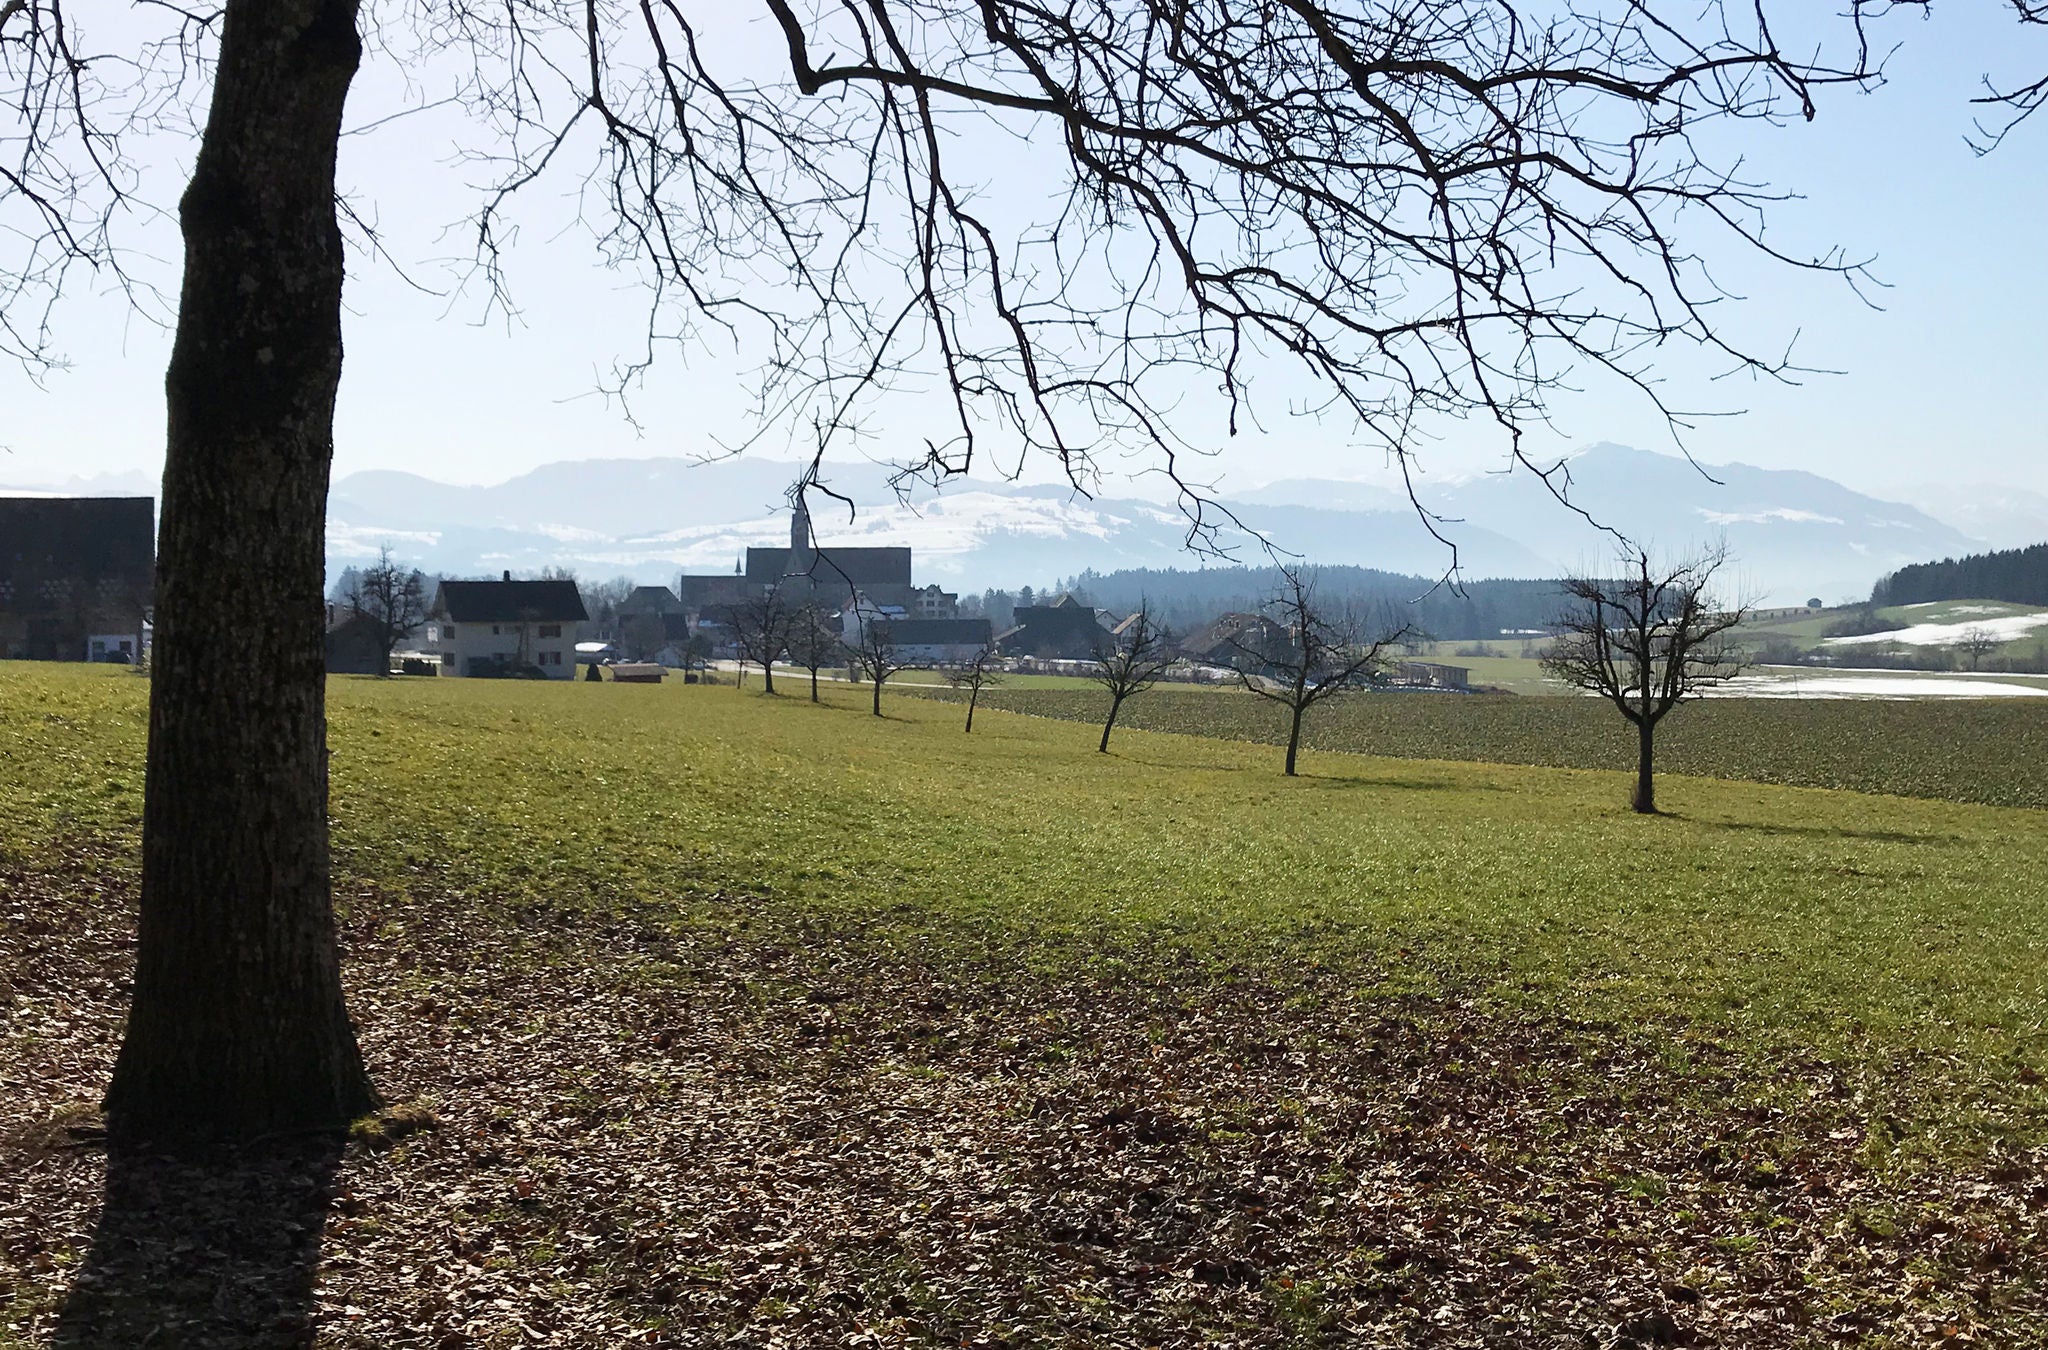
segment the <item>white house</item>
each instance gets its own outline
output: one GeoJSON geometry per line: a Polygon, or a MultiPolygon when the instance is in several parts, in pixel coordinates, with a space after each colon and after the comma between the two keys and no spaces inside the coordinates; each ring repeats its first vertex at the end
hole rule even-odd
{"type": "Polygon", "coordinates": [[[991,645],[991,625],[986,618],[964,619],[899,619],[888,622],[886,627],[898,659],[912,664],[955,665],[970,661],[980,652],[991,645]]]}
{"type": "Polygon", "coordinates": [[[574,582],[566,580],[513,581],[507,572],[501,581],[445,581],[441,585],[420,638],[421,650],[439,656],[442,675],[466,676],[541,675],[556,679],[575,678],[576,646],[588,616],[574,582]]]}

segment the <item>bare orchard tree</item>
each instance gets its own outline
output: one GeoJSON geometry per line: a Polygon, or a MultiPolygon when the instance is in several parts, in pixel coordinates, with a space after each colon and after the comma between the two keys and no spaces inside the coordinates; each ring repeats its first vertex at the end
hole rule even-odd
{"type": "Polygon", "coordinates": [[[1714,595],[1713,584],[1728,555],[1722,545],[1668,565],[1655,563],[1646,549],[1630,545],[1624,556],[1625,575],[1616,580],[1572,576],[1561,584],[1571,603],[1555,622],[1557,634],[1542,662],[1552,676],[1574,687],[1606,697],[1638,731],[1638,763],[1632,809],[1644,814],[1656,813],[1653,782],[1653,745],[1656,728],[1672,709],[1740,673],[1746,661],[1729,635],[1746,617],[1743,604],[1726,605],[1714,595]]]}
{"type": "Polygon", "coordinates": [[[845,645],[849,661],[858,678],[866,678],[872,685],[872,711],[875,716],[882,717],[881,700],[883,685],[890,676],[913,665],[901,658],[889,622],[881,617],[864,615],[859,622],[853,639],[845,645]]]}
{"type": "MultiPolygon", "coordinates": [[[[500,302],[514,197],[529,190],[574,197],[600,255],[650,284],[646,328],[631,341],[615,392],[629,392],[657,353],[712,332],[746,345],[769,433],[812,437],[818,457],[884,415],[878,394],[894,384],[950,394],[913,470],[939,476],[1041,452],[1086,484],[1098,447],[1143,444],[1178,482],[1194,533],[1215,528],[1215,507],[1177,474],[1181,427],[1239,426],[1257,369],[1291,367],[1362,438],[1403,453],[1416,416],[1492,418],[1511,457],[1559,381],[1605,375],[1658,404],[1648,362],[1689,343],[1727,367],[1778,375],[1787,365],[1732,341],[1706,257],[1721,247],[1819,271],[1855,272],[1839,254],[1791,257],[1763,237],[1773,193],[1743,178],[1737,125],[1811,116],[1825,89],[1874,82],[1863,0],[1817,45],[1788,51],[1759,3],[1544,5],[1508,0],[997,4],[988,0],[474,5],[427,0],[379,11],[369,56],[410,103],[356,108],[365,132],[435,99],[469,116],[461,153],[487,180],[472,223],[478,289],[500,302]],[[996,143],[1011,193],[986,194],[996,143]],[[735,35],[761,17],[773,50],[735,35]]],[[[5,0],[0,14],[0,350],[34,366],[52,361],[47,306],[74,275],[152,301],[119,237],[140,179],[122,138],[205,118],[181,212],[184,270],[171,360],[137,978],[107,1112],[117,1138],[260,1133],[342,1123],[375,1102],[342,999],[331,914],[320,593],[345,259],[335,171],[344,105],[364,54],[357,0],[249,0],[119,7],[124,22],[166,29],[102,40],[114,8],[5,0]],[[218,652],[234,649],[246,678],[220,679],[218,652]]]]}
{"type": "Polygon", "coordinates": [[[992,642],[980,647],[970,659],[948,670],[946,677],[949,685],[957,691],[964,690],[969,694],[964,732],[971,733],[974,717],[980,694],[985,689],[999,685],[1002,681],[999,652],[992,642]]]}
{"type": "Polygon", "coordinates": [[[1985,624],[1973,624],[1963,629],[1954,645],[1957,654],[1968,661],[1970,670],[1975,671],[1980,669],[1983,658],[2002,645],[2002,641],[1995,629],[1985,624]]]}
{"type": "Polygon", "coordinates": [[[378,560],[367,567],[351,569],[344,601],[351,613],[367,622],[378,641],[381,654],[379,673],[388,677],[391,653],[398,643],[414,635],[425,622],[428,601],[424,574],[417,569],[409,569],[394,560],[388,547],[381,547],[378,560]]]}
{"type": "Polygon", "coordinates": [[[1288,634],[1285,642],[1240,643],[1236,638],[1229,641],[1239,656],[1238,675],[1246,690],[1286,708],[1290,716],[1284,773],[1294,777],[1304,717],[1312,706],[1354,690],[1383,664],[1385,651],[1403,641],[1410,629],[1390,621],[1374,626],[1350,609],[1328,606],[1317,597],[1314,576],[1295,566],[1282,566],[1279,590],[1263,604],[1261,614],[1288,634]]]}
{"type": "Polygon", "coordinates": [[[725,606],[725,620],[738,648],[742,675],[746,663],[752,662],[762,667],[765,694],[774,695],[773,664],[786,650],[798,611],[778,584],[759,596],[725,606]]]}
{"type": "Polygon", "coordinates": [[[1155,625],[1147,602],[1142,605],[1119,636],[1104,633],[1093,656],[1095,667],[1089,678],[1104,688],[1111,700],[1098,748],[1099,752],[1107,753],[1112,732],[1122,705],[1127,699],[1151,689],[1173,660],[1167,635],[1155,625]]]}
{"type": "Polygon", "coordinates": [[[819,681],[821,669],[840,659],[844,650],[839,635],[830,623],[831,616],[813,602],[800,608],[793,616],[786,645],[790,658],[809,673],[811,702],[819,702],[819,681]]]}

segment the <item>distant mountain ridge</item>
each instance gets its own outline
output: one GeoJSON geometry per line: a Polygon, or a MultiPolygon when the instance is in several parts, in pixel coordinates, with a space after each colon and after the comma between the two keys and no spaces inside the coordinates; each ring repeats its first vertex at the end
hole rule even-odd
{"type": "MultiPolygon", "coordinates": [[[[745,547],[786,539],[785,489],[797,470],[787,462],[744,458],[703,463],[672,459],[574,461],[551,464],[497,485],[463,488],[392,470],[349,475],[333,487],[328,552],[336,565],[370,556],[381,542],[430,569],[456,573],[570,566],[591,575],[627,573],[642,581],[666,581],[677,571],[729,571],[745,547]]],[[[1570,459],[1571,501],[1597,521],[1674,552],[1724,537],[1747,586],[1777,600],[1861,598],[1878,577],[1906,564],[1974,548],[1974,540],[1911,506],[1871,497],[1814,474],[1734,464],[1699,468],[1681,458],[1599,444],[1570,459]]],[[[861,504],[852,520],[813,500],[825,545],[908,544],[917,551],[917,579],[959,588],[1036,585],[1083,571],[1202,565],[1184,546],[1188,523],[1174,507],[1130,497],[1082,497],[1069,489],[965,480],[899,500],[884,466],[831,465],[829,483],[861,504]]],[[[1292,478],[1220,498],[1246,524],[1305,561],[1439,575],[1451,561],[1400,494],[1369,483],[1292,478]]],[[[1424,504],[1446,516],[1465,576],[1534,577],[1601,568],[1613,557],[1613,539],[1558,502],[1529,474],[1487,476],[1429,489],[1424,504]]],[[[1236,561],[1257,562],[1265,556],[1256,539],[1231,532],[1236,561]]]]}
{"type": "MultiPolygon", "coordinates": [[[[488,486],[454,485],[394,469],[351,473],[332,485],[327,550],[331,572],[373,556],[380,545],[429,570],[465,576],[568,566],[587,576],[630,575],[642,582],[672,582],[677,571],[729,572],[745,548],[787,539],[786,491],[798,468],[790,462],[744,457],[704,462],[675,458],[563,460],[488,486]]],[[[1670,552],[1725,537],[1744,586],[1769,602],[1861,599],[1879,577],[1924,560],[1984,551],[1985,543],[1914,505],[1882,500],[1815,474],[1734,464],[1697,467],[1681,458],[1602,443],[1570,457],[1571,500],[1595,520],[1670,552]]],[[[828,482],[861,507],[851,519],[815,497],[812,503],[824,544],[912,546],[917,580],[959,589],[1040,585],[1087,570],[1201,567],[1204,560],[1185,549],[1188,523],[1175,507],[1135,496],[1082,496],[1066,488],[965,480],[899,498],[884,465],[829,465],[828,482]]],[[[1284,551],[1309,562],[1436,577],[1451,563],[1401,493],[1373,483],[1284,477],[1257,487],[1220,491],[1222,504],[1284,551]]],[[[1424,503],[1445,517],[1465,577],[1539,577],[1602,569],[1613,557],[1614,540],[1553,499],[1532,475],[1518,472],[1425,486],[1424,503]]],[[[1945,498],[1952,513],[1976,501],[2007,543],[2022,542],[2036,500],[2015,492],[1945,498]]],[[[84,495],[137,490],[138,474],[63,486],[84,495]]],[[[1230,531],[1231,563],[1259,563],[1266,555],[1256,538],[1230,531]]]]}

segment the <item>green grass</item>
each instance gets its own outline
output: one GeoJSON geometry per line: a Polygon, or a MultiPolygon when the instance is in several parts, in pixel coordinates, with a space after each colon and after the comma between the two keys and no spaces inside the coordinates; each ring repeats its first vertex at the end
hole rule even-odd
{"type": "MultiPolygon", "coordinates": [[[[2014,1076],[2048,1067],[2048,817],[2029,811],[1671,776],[1662,781],[1663,818],[1629,814],[1616,772],[1307,754],[1302,778],[1284,779],[1268,746],[1123,729],[1106,757],[1089,727],[985,712],[965,737],[954,705],[910,694],[885,698],[886,719],[865,714],[866,689],[830,687],[825,705],[728,688],[340,678],[330,684],[338,888],[465,895],[486,906],[659,907],[685,926],[838,931],[944,962],[948,951],[1050,973],[1181,964],[1209,980],[1351,970],[1361,991],[1446,993],[1621,1026],[1669,1025],[1761,1057],[1808,1046],[1868,1069],[1873,1091],[1924,1095],[1942,1131],[1986,1130],[1977,1108],[2039,1112],[2039,1095],[2014,1076]]],[[[146,681],[85,667],[0,666],[0,863],[88,847],[114,868],[134,867],[146,681]]],[[[2039,785],[2045,716],[2032,708],[1995,738],[1989,724],[1940,718],[2022,715],[2000,707],[1888,709],[1860,727],[1802,720],[1813,708],[1731,707],[1725,722],[1707,705],[1679,714],[1673,761],[1737,753],[1704,747],[1738,735],[1754,757],[1783,756],[1789,727],[1870,781],[1964,731],[1987,758],[1973,773],[2039,785]]],[[[1530,747],[1612,726],[1590,702],[1412,697],[1358,700],[1317,724],[1318,745],[1345,735],[1408,749],[1394,727],[1512,728],[1530,747]]],[[[1129,708],[1163,722],[1197,699],[1211,711],[1234,701],[1154,692],[1129,708]]]]}
{"type": "MultiPolygon", "coordinates": [[[[1997,805],[2048,808],[2048,699],[1860,700],[1730,699],[1691,703],[1670,714],[1658,733],[1657,762],[1662,771],[1792,786],[1822,787],[1997,805]]],[[[1512,697],[1368,693],[1327,704],[1310,712],[1304,739],[1317,749],[1417,758],[1626,770],[1634,765],[1634,730],[1605,701],[1584,697],[1512,697]]],[[[1119,725],[1272,744],[1284,741],[1284,713],[1251,695],[1193,697],[1163,686],[1127,703],[1119,725]]],[[[1106,704],[1098,693],[996,690],[984,695],[984,704],[1045,717],[1098,723],[1106,704]]]]}

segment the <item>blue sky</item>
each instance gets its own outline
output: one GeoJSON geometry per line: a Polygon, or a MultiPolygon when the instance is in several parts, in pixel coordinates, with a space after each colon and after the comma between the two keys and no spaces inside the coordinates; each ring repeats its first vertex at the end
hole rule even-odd
{"type": "MultiPolygon", "coordinates": [[[[1882,91],[1826,98],[1816,121],[1743,139],[1750,172],[1803,197],[1772,216],[1771,239],[1798,253],[1840,244],[1887,283],[1873,311],[1836,279],[1793,274],[1728,251],[1712,257],[1720,276],[1746,297],[1727,321],[1759,349],[1793,348],[1802,363],[1843,373],[1808,377],[1797,387],[1707,380],[1708,369],[1676,353],[1662,369],[1679,403],[1738,412],[1700,422],[1684,443],[1701,460],[1809,469],[1863,489],[1909,496],[1912,484],[1937,479],[2048,491],[2048,427],[2040,392],[2048,372],[2048,228],[2048,120],[2021,129],[1996,155],[1980,159],[1964,144],[1981,75],[2048,71],[2048,30],[2021,31],[1996,5],[1948,3],[1932,21],[1894,18],[1885,30],[1902,41],[1882,91]]],[[[660,366],[637,402],[638,429],[592,391],[641,321],[634,290],[570,236],[571,201],[560,190],[528,201],[512,269],[519,319],[487,314],[479,296],[422,294],[385,265],[360,256],[350,286],[336,472],[399,467],[449,481],[494,482],[553,459],[710,453],[746,429],[742,387],[754,355],[710,348],[660,366]]],[[[59,312],[58,340],[71,365],[36,384],[14,369],[0,370],[0,485],[44,485],[80,475],[155,471],[161,460],[162,378],[169,334],[129,312],[118,296],[82,293],[59,312]]],[[[349,141],[343,174],[385,228],[387,245],[414,278],[438,287],[465,242],[445,229],[465,212],[464,172],[447,162],[453,127],[431,113],[349,141]]],[[[1286,390],[1268,402],[1263,434],[1204,440],[1218,450],[1204,474],[1241,487],[1276,477],[1383,477],[1379,456],[1354,448],[1344,427],[1280,416],[1286,390]]],[[[1558,431],[1538,448],[1556,453],[1601,440],[1669,450],[1672,435],[1646,407],[1604,389],[1558,402],[1558,431]]],[[[1448,424],[1420,452],[1429,471],[1450,477],[1498,466],[1502,447],[1490,428],[1448,424]]],[[[175,293],[176,232],[160,221],[137,222],[130,238],[166,291],[175,293]]],[[[174,201],[188,148],[168,140],[146,149],[155,166],[146,190],[163,204],[174,201]]],[[[352,108],[365,118],[400,88],[396,72],[371,67],[360,80],[352,108]]]]}

